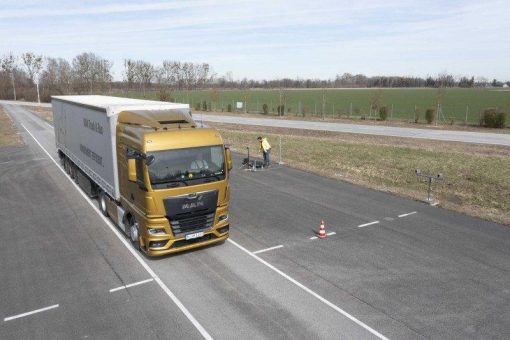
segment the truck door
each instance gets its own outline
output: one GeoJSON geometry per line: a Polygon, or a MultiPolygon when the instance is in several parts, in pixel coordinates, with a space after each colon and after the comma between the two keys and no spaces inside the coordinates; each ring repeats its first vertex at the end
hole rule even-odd
{"type": "Polygon", "coordinates": [[[134,156],[140,152],[129,147],[123,146],[118,154],[119,160],[118,169],[119,167],[119,175],[120,191],[125,200],[135,207],[138,213],[145,215],[146,211],[145,202],[146,184],[144,172],[144,160],[140,157],[134,156]],[[133,181],[129,180],[129,167],[127,163],[135,161],[136,175],[136,180],[133,181]]]}

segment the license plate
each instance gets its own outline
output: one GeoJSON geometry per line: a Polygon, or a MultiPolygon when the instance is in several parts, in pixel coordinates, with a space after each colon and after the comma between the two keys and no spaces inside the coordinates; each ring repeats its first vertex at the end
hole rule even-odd
{"type": "Polygon", "coordinates": [[[187,234],[185,237],[186,241],[187,240],[198,238],[204,236],[204,232],[196,232],[198,233],[187,234]]]}

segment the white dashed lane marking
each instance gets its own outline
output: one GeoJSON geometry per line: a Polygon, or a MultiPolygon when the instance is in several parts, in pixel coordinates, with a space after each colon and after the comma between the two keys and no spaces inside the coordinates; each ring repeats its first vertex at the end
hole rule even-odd
{"type": "Polygon", "coordinates": [[[35,310],[20,314],[4,318],[4,322],[9,321],[20,318],[39,313],[53,309],[58,308],[59,306],[59,304],[55,304],[55,305],[50,306],[35,310]]]}
{"type": "Polygon", "coordinates": [[[412,212],[399,215],[397,216],[400,218],[415,214],[418,212],[414,211],[412,212]]]}
{"type": "Polygon", "coordinates": [[[360,228],[376,224],[381,223],[378,221],[375,221],[371,222],[359,225],[356,227],[360,228]]]}
{"type": "Polygon", "coordinates": [[[256,251],[253,252],[253,254],[257,254],[273,250],[285,247],[283,245],[279,245],[277,246],[272,247],[264,249],[263,249],[256,251]]]}
{"type": "Polygon", "coordinates": [[[147,283],[153,281],[153,278],[151,278],[149,279],[137,282],[122,286],[111,289],[110,288],[110,293],[120,290],[136,286],[147,283]]]}

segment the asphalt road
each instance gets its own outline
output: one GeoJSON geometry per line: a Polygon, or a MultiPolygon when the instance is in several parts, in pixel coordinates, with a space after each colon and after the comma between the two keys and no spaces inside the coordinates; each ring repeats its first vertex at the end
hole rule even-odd
{"type": "Polygon", "coordinates": [[[217,339],[260,338],[410,339],[425,338],[507,338],[510,318],[510,228],[368,189],[277,166],[266,171],[252,172],[235,169],[232,178],[231,239],[224,244],[178,255],[155,259],[138,256],[97,213],[89,203],[41,148],[56,158],[52,129],[50,125],[20,107],[4,106],[18,125],[27,146],[0,149],[0,227],[4,235],[0,240],[0,300],[0,338],[197,338],[210,336],[217,339]],[[329,236],[325,239],[314,239],[321,218],[325,220],[329,236]],[[9,318],[46,307],[53,308],[13,319],[9,318]],[[115,288],[151,279],[145,283],[111,292],[115,288]]]}

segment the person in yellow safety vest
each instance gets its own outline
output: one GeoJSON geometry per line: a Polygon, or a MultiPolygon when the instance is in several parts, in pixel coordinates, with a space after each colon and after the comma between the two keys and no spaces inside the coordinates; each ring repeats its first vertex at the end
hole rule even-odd
{"type": "Polygon", "coordinates": [[[260,135],[257,139],[260,144],[260,151],[262,152],[264,160],[264,167],[269,167],[270,163],[270,155],[271,147],[266,138],[262,138],[260,135]]]}

